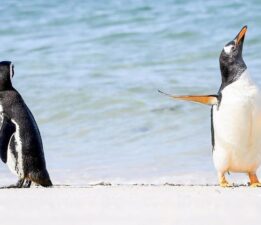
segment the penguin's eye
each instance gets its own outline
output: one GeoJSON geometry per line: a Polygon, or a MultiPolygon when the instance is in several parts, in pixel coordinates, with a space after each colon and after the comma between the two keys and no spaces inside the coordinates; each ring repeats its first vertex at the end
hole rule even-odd
{"type": "Polygon", "coordinates": [[[235,46],[232,46],[231,49],[233,52],[235,50],[235,46]]]}

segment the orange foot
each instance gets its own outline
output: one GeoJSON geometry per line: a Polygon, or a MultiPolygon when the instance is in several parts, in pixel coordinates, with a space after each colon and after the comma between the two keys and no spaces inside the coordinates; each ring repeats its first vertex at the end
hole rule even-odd
{"type": "Polygon", "coordinates": [[[249,173],[248,176],[249,174],[250,183],[250,187],[261,187],[261,184],[258,179],[256,175],[256,173],[249,173]]]}
{"type": "Polygon", "coordinates": [[[220,187],[227,188],[232,187],[234,186],[230,184],[226,181],[227,182],[221,182],[219,183],[220,187]]]}
{"type": "Polygon", "coordinates": [[[233,185],[229,184],[226,179],[224,173],[220,173],[218,174],[219,178],[219,183],[220,187],[228,188],[229,187],[233,187],[233,185]]]}
{"type": "Polygon", "coordinates": [[[257,183],[252,183],[251,182],[250,187],[261,187],[261,183],[259,182],[257,183]]]}

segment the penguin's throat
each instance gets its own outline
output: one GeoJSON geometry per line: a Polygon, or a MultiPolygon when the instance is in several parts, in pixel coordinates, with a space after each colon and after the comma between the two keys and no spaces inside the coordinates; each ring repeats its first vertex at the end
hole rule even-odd
{"type": "Polygon", "coordinates": [[[240,78],[245,71],[246,71],[247,67],[244,62],[241,64],[237,64],[228,66],[226,65],[224,66],[220,65],[221,73],[222,77],[222,81],[221,86],[219,90],[219,93],[227,86],[236,81],[240,78]]]}
{"type": "Polygon", "coordinates": [[[225,82],[232,82],[240,78],[240,77],[247,68],[244,62],[241,63],[240,63],[229,65],[221,65],[221,67],[222,83],[225,82]]]}
{"type": "Polygon", "coordinates": [[[11,81],[4,80],[0,79],[0,91],[3,91],[12,89],[12,85],[11,81]]]}

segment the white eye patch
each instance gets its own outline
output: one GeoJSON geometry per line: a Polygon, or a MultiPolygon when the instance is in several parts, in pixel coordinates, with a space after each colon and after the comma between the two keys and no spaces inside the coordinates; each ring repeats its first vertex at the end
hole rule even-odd
{"type": "Polygon", "coordinates": [[[225,46],[224,49],[225,53],[229,54],[230,53],[233,46],[234,45],[227,45],[229,46],[225,46]]]}

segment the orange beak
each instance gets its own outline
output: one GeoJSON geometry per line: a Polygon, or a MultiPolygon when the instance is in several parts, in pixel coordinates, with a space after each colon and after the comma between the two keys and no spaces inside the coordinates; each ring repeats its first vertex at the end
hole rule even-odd
{"type": "Polygon", "coordinates": [[[247,26],[244,26],[236,37],[235,40],[234,39],[236,45],[238,45],[242,39],[244,37],[247,30],[247,26]]]}

